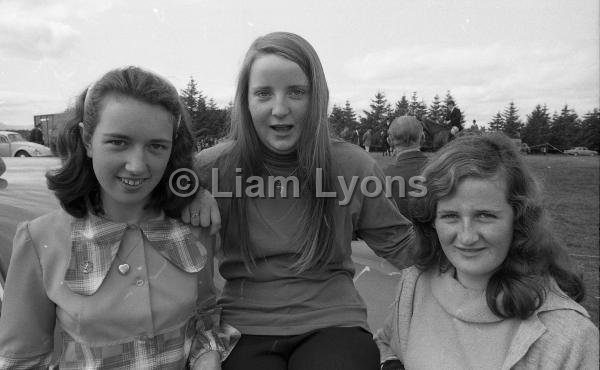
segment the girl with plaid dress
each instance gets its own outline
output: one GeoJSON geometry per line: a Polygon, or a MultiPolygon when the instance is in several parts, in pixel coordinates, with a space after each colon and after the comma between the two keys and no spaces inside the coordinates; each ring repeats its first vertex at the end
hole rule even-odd
{"type": "Polygon", "coordinates": [[[212,252],[214,237],[176,220],[185,202],[175,187],[177,170],[191,167],[192,139],[187,125],[188,119],[176,89],[161,77],[135,66],[109,71],[78,97],[70,120],[64,127],[57,143],[63,166],[47,174],[48,185],[60,201],[61,209],[20,225],[15,237],[0,320],[0,369],[46,368],[57,361],[61,369],[110,369],[114,368],[175,369],[185,368],[220,369],[220,364],[235,343],[236,330],[220,322],[220,313],[215,304],[212,277],[212,252]]]}

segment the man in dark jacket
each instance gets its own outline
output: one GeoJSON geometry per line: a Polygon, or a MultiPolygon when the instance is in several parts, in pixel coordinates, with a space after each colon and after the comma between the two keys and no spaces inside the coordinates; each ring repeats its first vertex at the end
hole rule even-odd
{"type": "Polygon", "coordinates": [[[40,128],[36,125],[31,131],[29,141],[39,144],[43,145],[44,144],[43,139],[43,134],[40,128]]]}
{"type": "Polygon", "coordinates": [[[412,219],[409,205],[409,201],[413,194],[421,189],[417,187],[424,182],[421,179],[417,178],[421,173],[427,158],[420,150],[420,146],[423,135],[423,127],[420,121],[414,116],[403,116],[397,118],[391,123],[388,131],[396,157],[396,161],[384,168],[384,175],[392,177],[391,188],[392,196],[402,214],[408,218],[412,219]]]}
{"type": "Polygon", "coordinates": [[[458,132],[463,130],[462,122],[462,115],[459,109],[456,107],[454,101],[449,101],[447,107],[448,105],[448,111],[445,118],[445,124],[449,126],[452,135],[455,136],[458,132]]]}

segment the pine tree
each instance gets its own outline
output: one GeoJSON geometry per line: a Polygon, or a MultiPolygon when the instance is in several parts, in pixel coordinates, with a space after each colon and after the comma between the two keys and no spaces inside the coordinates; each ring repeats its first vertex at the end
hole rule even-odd
{"type": "Polygon", "coordinates": [[[521,131],[521,135],[522,141],[526,143],[530,146],[536,146],[548,142],[550,118],[546,105],[542,106],[538,104],[527,118],[527,122],[521,131]]]}
{"type": "Polygon", "coordinates": [[[447,89],[446,95],[442,104],[441,109],[442,107],[443,116],[445,117],[449,111],[448,106],[450,102],[454,102],[456,106],[456,102],[452,96],[449,89],[448,91],[447,89]]]}
{"type": "Polygon", "coordinates": [[[371,100],[370,109],[369,111],[363,111],[365,117],[361,119],[361,125],[364,131],[371,128],[373,132],[380,132],[385,129],[387,131],[387,121],[390,114],[391,109],[383,92],[378,92],[375,96],[375,98],[371,100]]]}
{"type": "Polygon", "coordinates": [[[356,129],[357,123],[358,125],[356,114],[349,101],[347,99],[343,110],[344,124],[347,128],[348,126],[350,130],[352,130],[356,129]]]}
{"type": "Polygon", "coordinates": [[[582,146],[584,146],[592,150],[600,151],[600,112],[597,107],[591,112],[589,112],[583,116],[583,121],[581,122],[581,126],[580,131],[577,142],[582,146]]]}
{"type": "Polygon", "coordinates": [[[566,105],[565,105],[561,111],[560,115],[554,114],[550,127],[550,143],[560,149],[564,150],[576,145],[577,145],[576,140],[578,136],[580,127],[578,117],[576,113],[566,105]]]}
{"type": "Polygon", "coordinates": [[[190,77],[190,80],[187,85],[185,89],[180,92],[183,103],[187,110],[189,115],[192,120],[192,126],[194,125],[194,121],[198,119],[198,100],[199,92],[195,81],[193,77],[190,77]]]}
{"type": "Polygon", "coordinates": [[[431,121],[438,123],[442,123],[443,121],[444,116],[442,111],[442,107],[439,95],[437,94],[433,97],[433,101],[430,106],[427,112],[426,117],[431,121]]]}
{"type": "Polygon", "coordinates": [[[504,122],[502,116],[500,112],[496,112],[498,113],[493,117],[492,121],[488,123],[490,131],[502,131],[504,127],[504,122]]]}
{"type": "Polygon", "coordinates": [[[396,102],[395,108],[393,114],[394,117],[398,117],[403,116],[408,114],[409,108],[409,103],[405,95],[403,95],[400,100],[396,102]]]}
{"type": "Polygon", "coordinates": [[[345,126],[344,110],[334,103],[330,116],[329,114],[329,120],[331,132],[334,136],[339,136],[345,126]]]}
{"type": "Polygon", "coordinates": [[[213,98],[210,98],[206,106],[206,119],[203,126],[207,129],[207,135],[213,139],[217,139],[223,136],[225,133],[227,114],[226,110],[219,108],[216,104],[213,98]]]}
{"type": "Polygon", "coordinates": [[[504,125],[502,130],[505,134],[511,138],[519,138],[522,125],[522,123],[519,118],[518,111],[513,101],[511,101],[504,111],[502,115],[504,125]]]}
{"type": "Polygon", "coordinates": [[[408,114],[412,116],[416,116],[420,109],[421,105],[417,96],[417,92],[413,90],[413,94],[410,98],[410,102],[408,105],[408,114]]]}

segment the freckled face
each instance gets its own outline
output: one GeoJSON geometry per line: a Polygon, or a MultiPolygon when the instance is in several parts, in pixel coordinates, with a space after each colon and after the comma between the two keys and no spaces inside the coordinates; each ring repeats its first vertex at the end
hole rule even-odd
{"type": "Polygon", "coordinates": [[[114,220],[121,220],[136,212],[140,212],[148,201],[151,193],[160,181],[167,166],[171,151],[173,130],[172,115],[161,106],[153,105],[127,97],[108,95],[104,99],[99,121],[92,136],[90,143],[86,145],[87,154],[92,160],[94,172],[101,188],[102,205],[106,214],[114,220]]]}
{"type": "Polygon", "coordinates": [[[303,125],[309,108],[310,88],[308,79],[298,64],[282,57],[272,54],[266,54],[258,57],[254,62],[250,71],[248,89],[248,102],[253,124],[259,138],[266,147],[277,153],[286,154],[295,150],[298,143],[303,125]]]}
{"type": "Polygon", "coordinates": [[[440,243],[445,254],[448,259],[456,269],[458,280],[465,286],[476,289],[484,289],[489,279],[506,258],[512,241],[514,212],[507,201],[507,184],[503,176],[497,176],[491,179],[467,178],[461,181],[453,195],[442,199],[438,202],[435,226],[440,243]]]}

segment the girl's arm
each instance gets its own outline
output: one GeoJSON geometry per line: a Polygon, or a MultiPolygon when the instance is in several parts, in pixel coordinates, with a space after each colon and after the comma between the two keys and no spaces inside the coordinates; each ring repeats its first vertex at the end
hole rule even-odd
{"type": "Polygon", "coordinates": [[[196,335],[193,341],[189,357],[190,369],[220,369],[220,362],[224,360],[229,354],[239,339],[241,335],[239,331],[231,326],[221,321],[221,310],[216,303],[216,289],[214,283],[214,253],[217,237],[208,235],[199,229],[199,241],[204,245],[207,251],[207,262],[205,268],[199,272],[198,285],[198,295],[196,309],[196,335]],[[213,363],[217,360],[217,364],[213,363]]]}
{"type": "Polygon", "coordinates": [[[221,227],[221,218],[217,202],[210,192],[201,186],[198,191],[194,196],[193,200],[182,210],[181,218],[183,222],[198,226],[205,228],[210,226],[210,234],[215,235],[221,227]]]}
{"type": "MultiPolygon", "coordinates": [[[[392,198],[387,198],[384,189],[377,197],[363,197],[357,225],[357,235],[379,256],[385,259],[399,269],[403,269],[412,265],[416,247],[416,236],[411,222],[401,214],[392,198]]],[[[363,176],[376,176],[385,189],[386,180],[384,175],[377,163],[373,163],[369,172],[363,176]]]]}
{"type": "Polygon", "coordinates": [[[9,369],[20,368],[27,369],[48,368],[51,361],[54,346],[53,337],[56,316],[55,312],[56,306],[47,296],[44,288],[43,273],[35,246],[31,239],[27,222],[18,227],[13,243],[12,255],[7,273],[2,310],[0,317],[0,369],[9,369]]]}

